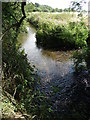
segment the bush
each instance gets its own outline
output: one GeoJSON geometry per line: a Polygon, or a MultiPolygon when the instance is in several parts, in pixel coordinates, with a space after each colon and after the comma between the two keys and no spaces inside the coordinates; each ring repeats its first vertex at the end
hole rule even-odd
{"type": "MultiPolygon", "coordinates": [[[[80,73],[81,71],[85,71],[85,70],[89,72],[90,74],[90,45],[88,45],[81,50],[74,51],[76,52],[73,54],[73,58],[74,62],[75,72],[80,73]]],[[[88,36],[88,38],[89,38],[89,37],[88,36]]]]}
{"type": "Polygon", "coordinates": [[[85,24],[79,23],[71,22],[66,26],[58,26],[60,25],[53,27],[52,25],[52,27],[48,25],[44,25],[43,24],[42,29],[38,29],[36,33],[37,43],[44,47],[49,48],[54,48],[71,49],[75,48],[76,49],[80,47],[81,49],[84,46],[86,46],[86,40],[88,32],[86,26],[85,28],[85,24]]]}

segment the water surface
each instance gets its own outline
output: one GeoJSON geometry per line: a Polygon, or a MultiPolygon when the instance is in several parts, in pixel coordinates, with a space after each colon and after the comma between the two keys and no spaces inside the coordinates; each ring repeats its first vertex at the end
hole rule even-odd
{"type": "Polygon", "coordinates": [[[31,27],[27,27],[28,33],[29,34],[22,34],[20,35],[20,39],[22,42],[22,48],[26,49],[25,50],[26,55],[27,53],[28,59],[29,61],[37,67],[35,68],[39,68],[37,69],[51,73],[60,72],[58,73],[62,75],[63,72],[64,76],[66,74],[69,72],[73,72],[72,67],[72,62],[70,58],[72,55],[72,51],[59,51],[45,50],[41,49],[43,48],[38,48],[36,44],[36,40],[35,33],[36,33],[35,29],[31,27]]]}
{"type": "MultiPolygon", "coordinates": [[[[45,50],[42,48],[38,48],[36,44],[36,36],[35,38],[36,31],[35,29],[31,27],[27,27],[28,33],[26,34],[20,35],[20,39],[22,42],[22,48],[26,49],[25,50],[26,55],[27,53],[28,60],[33,66],[34,64],[37,70],[37,74],[40,76],[41,80],[41,85],[39,87],[41,91],[43,91],[49,96],[52,97],[54,104],[55,102],[55,106],[56,106],[58,99],[59,101],[60,102],[64,97],[66,101],[66,99],[68,94],[61,96],[62,93],[66,93],[67,90],[71,87],[75,80],[75,78],[73,74],[73,63],[71,59],[72,53],[74,51],[59,51],[45,50]],[[51,95],[54,91],[55,93],[53,97],[53,95],[51,96],[51,95]],[[57,89],[55,91],[55,87],[59,89],[57,89]]],[[[61,103],[57,103],[59,104],[61,103]]]]}

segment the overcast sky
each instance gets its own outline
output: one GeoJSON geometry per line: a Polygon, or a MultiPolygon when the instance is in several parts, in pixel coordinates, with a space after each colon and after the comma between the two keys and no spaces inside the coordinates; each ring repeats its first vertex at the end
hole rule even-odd
{"type": "MultiPolygon", "coordinates": [[[[29,2],[38,3],[44,5],[48,5],[54,8],[62,8],[62,9],[70,7],[69,6],[71,1],[75,1],[73,0],[28,0],[29,2]]],[[[88,8],[88,4],[85,4],[83,7],[83,9],[87,10],[88,8]]],[[[77,1],[81,1],[79,0],[74,0],[77,1]]],[[[88,3],[88,0],[85,1],[88,3]]]]}

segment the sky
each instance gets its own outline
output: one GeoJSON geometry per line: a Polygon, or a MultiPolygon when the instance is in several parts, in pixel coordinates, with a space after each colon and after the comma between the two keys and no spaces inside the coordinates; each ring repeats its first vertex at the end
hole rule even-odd
{"type": "MultiPolygon", "coordinates": [[[[75,1],[73,0],[29,0],[29,2],[38,3],[44,5],[48,5],[54,8],[62,8],[60,9],[68,8],[70,4],[71,1],[75,1]]],[[[88,10],[88,4],[88,0],[84,0],[87,2],[87,5],[86,3],[83,7],[83,9],[88,10]]],[[[77,1],[81,1],[79,0],[74,0],[77,1]]]]}

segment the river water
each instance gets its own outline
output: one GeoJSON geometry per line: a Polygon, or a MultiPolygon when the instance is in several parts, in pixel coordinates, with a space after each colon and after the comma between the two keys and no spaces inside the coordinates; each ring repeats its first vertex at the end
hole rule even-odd
{"type": "Polygon", "coordinates": [[[36,31],[35,29],[31,27],[27,27],[28,33],[26,34],[20,35],[20,41],[22,41],[22,49],[24,48],[27,55],[28,61],[33,65],[35,65],[36,70],[37,68],[37,73],[40,77],[41,79],[41,83],[38,87],[40,88],[40,90],[45,92],[47,96],[51,97],[53,99],[53,103],[54,103],[56,107],[56,104],[60,104],[60,101],[58,100],[62,100],[62,102],[64,97],[65,99],[64,101],[68,100],[68,93],[66,92],[73,84],[75,80],[75,76],[73,74],[73,63],[71,59],[72,53],[74,51],[61,51],[45,50],[42,48],[38,48],[36,44],[36,36],[35,38],[36,31]],[[62,96],[60,95],[65,94],[67,95],[62,96]]]}

